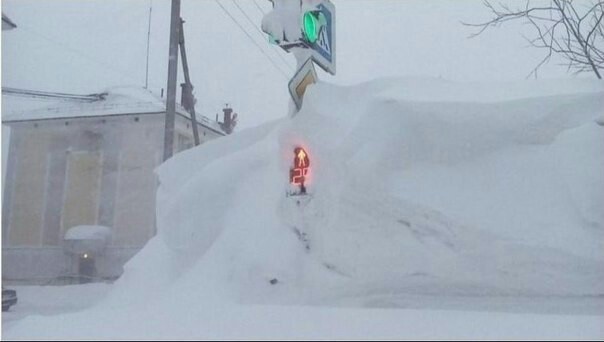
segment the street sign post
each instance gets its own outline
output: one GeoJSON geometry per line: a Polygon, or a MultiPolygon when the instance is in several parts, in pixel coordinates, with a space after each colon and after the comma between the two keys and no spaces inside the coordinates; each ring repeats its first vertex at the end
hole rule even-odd
{"type": "Polygon", "coordinates": [[[298,110],[300,110],[305,92],[307,87],[311,84],[317,83],[318,78],[314,66],[312,58],[309,58],[295,74],[288,84],[289,91],[292,98],[298,110]]]}

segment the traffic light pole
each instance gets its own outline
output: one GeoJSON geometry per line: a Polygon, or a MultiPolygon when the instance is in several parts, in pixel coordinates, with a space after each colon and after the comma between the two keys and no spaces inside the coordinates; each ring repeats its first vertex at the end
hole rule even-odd
{"type": "Polygon", "coordinates": [[[173,156],[174,135],[175,121],[176,99],[177,68],[178,62],[178,49],[180,38],[180,29],[181,25],[180,12],[180,0],[172,0],[171,7],[170,39],[167,89],[166,112],[164,138],[164,153],[163,160],[165,161],[173,156]]]}

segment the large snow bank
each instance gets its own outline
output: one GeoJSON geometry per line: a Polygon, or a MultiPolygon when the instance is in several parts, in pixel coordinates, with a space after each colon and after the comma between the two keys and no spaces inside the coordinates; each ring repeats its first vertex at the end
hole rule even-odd
{"type": "Polygon", "coordinates": [[[393,306],[398,295],[522,296],[600,296],[604,291],[603,215],[604,151],[602,127],[595,122],[604,107],[601,84],[576,81],[574,86],[535,82],[487,87],[424,79],[373,81],[349,88],[318,83],[309,90],[302,111],[295,116],[252,129],[177,155],[158,170],[161,184],[158,193],[158,236],[126,266],[127,271],[114,294],[116,298],[133,300],[133,292],[142,280],[158,290],[169,286],[185,300],[192,290],[200,301],[222,298],[235,302],[378,306],[393,306]],[[311,196],[299,204],[285,195],[292,152],[300,144],[311,154],[313,168],[308,187],[311,196]]]}
{"type": "MultiPolygon", "coordinates": [[[[602,336],[596,326],[601,317],[530,317],[534,335],[522,327],[526,316],[483,316],[486,330],[459,329],[446,323],[460,314],[454,310],[433,322],[434,315],[421,320],[422,311],[395,312],[273,307],[240,308],[240,304],[294,304],[328,306],[385,307],[530,312],[557,314],[603,314],[601,297],[604,292],[604,219],[601,209],[604,205],[604,128],[596,123],[604,107],[604,87],[599,83],[575,81],[576,87],[553,83],[529,82],[517,85],[467,85],[427,79],[380,80],[347,88],[320,83],[309,88],[299,114],[208,143],[177,155],[158,169],[159,181],[157,222],[159,234],[129,262],[109,298],[90,313],[113,329],[126,328],[119,320],[127,321],[138,333],[118,335],[86,325],[98,333],[90,336],[168,336],[229,338],[263,336],[343,338],[413,336],[476,338],[510,337],[516,326],[524,337],[602,336]],[[307,198],[285,197],[292,152],[295,146],[303,146],[312,159],[307,198]],[[149,321],[167,323],[174,335],[155,327],[148,330],[149,321]],[[394,328],[395,322],[414,322],[411,326],[394,328]],[[390,331],[377,322],[392,322],[390,331]]],[[[28,336],[25,327],[52,325],[52,320],[31,319],[11,330],[14,336],[28,336]]],[[[84,314],[70,317],[70,321],[87,324],[84,314]]],[[[66,330],[60,336],[81,336],[66,330]]],[[[478,316],[465,317],[475,323],[478,316]]]]}
{"type": "Polygon", "coordinates": [[[210,280],[231,299],[264,303],[289,302],[330,304],[339,298],[382,293],[442,293],[472,295],[602,295],[604,218],[600,209],[604,206],[604,131],[595,122],[604,107],[602,88],[598,83],[585,83],[575,88],[532,82],[518,86],[483,87],[424,79],[374,81],[347,89],[319,83],[308,92],[303,110],[293,119],[267,125],[179,155],[159,169],[158,215],[159,237],[168,247],[184,279],[197,286],[210,280]],[[312,156],[313,170],[308,188],[313,198],[298,205],[285,195],[292,150],[301,144],[312,156]],[[304,232],[310,249],[296,235],[304,232]],[[269,279],[279,279],[279,286],[270,286],[269,279]]]}

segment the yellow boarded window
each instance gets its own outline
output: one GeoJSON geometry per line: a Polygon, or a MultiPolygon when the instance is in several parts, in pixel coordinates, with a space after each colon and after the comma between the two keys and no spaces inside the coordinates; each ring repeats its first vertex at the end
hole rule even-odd
{"type": "Polygon", "coordinates": [[[68,229],[74,226],[81,225],[92,225],[97,224],[98,219],[100,186],[101,180],[102,156],[100,152],[95,152],[80,151],[76,152],[70,152],[67,159],[67,164],[65,192],[62,221],[63,234],[68,229]]]}

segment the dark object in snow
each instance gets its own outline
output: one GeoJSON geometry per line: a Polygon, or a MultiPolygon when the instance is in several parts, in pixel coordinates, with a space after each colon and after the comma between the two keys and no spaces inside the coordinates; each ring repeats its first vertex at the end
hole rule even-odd
{"type": "Polygon", "coordinates": [[[406,220],[402,219],[398,219],[400,220],[397,220],[397,222],[404,225],[408,227],[411,227],[411,223],[406,220]]]}
{"type": "Polygon", "coordinates": [[[286,197],[301,197],[312,196],[312,195],[306,192],[306,188],[305,187],[305,192],[303,193],[299,191],[291,190],[293,191],[286,191],[286,197]]]}
{"type": "Polygon", "coordinates": [[[339,269],[334,265],[329,263],[324,262],[323,264],[327,269],[336,273],[340,275],[345,277],[352,278],[350,275],[344,272],[339,269]]]}
{"type": "Polygon", "coordinates": [[[275,278],[274,278],[269,281],[271,285],[274,285],[278,283],[278,280],[275,278]]]}
{"type": "Polygon", "coordinates": [[[310,243],[306,233],[301,231],[301,230],[296,227],[293,227],[293,229],[295,233],[298,238],[303,244],[305,248],[306,251],[310,251],[310,243]]]}
{"type": "Polygon", "coordinates": [[[84,253],[83,255],[79,256],[78,261],[78,265],[79,283],[82,284],[91,282],[96,278],[97,274],[95,258],[89,253],[84,253]]]}
{"type": "Polygon", "coordinates": [[[15,305],[17,302],[17,297],[16,290],[2,288],[2,311],[4,312],[9,310],[10,306],[15,305]]]}

